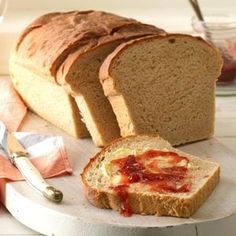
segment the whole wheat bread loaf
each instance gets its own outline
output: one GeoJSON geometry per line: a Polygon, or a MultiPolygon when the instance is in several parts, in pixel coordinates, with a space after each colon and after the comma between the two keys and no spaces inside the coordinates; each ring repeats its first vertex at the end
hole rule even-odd
{"type": "Polygon", "coordinates": [[[200,38],[187,35],[175,34],[171,34],[164,36],[152,36],[130,41],[119,46],[106,58],[100,70],[100,78],[103,88],[105,94],[108,98],[118,121],[122,136],[135,134],[156,133],[160,135],[167,140],[173,145],[177,145],[207,138],[212,136],[214,128],[215,94],[215,83],[220,74],[222,65],[222,59],[217,49],[200,38]]]}
{"type": "Polygon", "coordinates": [[[139,135],[118,139],[105,148],[93,158],[89,162],[84,169],[81,176],[87,198],[94,205],[101,208],[110,208],[119,211],[127,216],[133,213],[164,216],[190,217],[204,202],[214,189],[219,181],[220,168],[218,164],[207,161],[173,148],[168,142],[159,137],[144,135],[139,135]],[[159,155],[153,155],[149,157],[143,156],[144,160],[139,158],[142,153],[154,152],[154,151],[163,153],[159,155]],[[139,167],[145,164],[145,169],[139,167]],[[125,169],[121,169],[121,162],[122,164],[125,169]],[[136,157],[137,162],[132,162],[136,157]],[[165,186],[163,181],[168,181],[165,186]],[[124,162],[125,158],[128,161],[124,162]]]}
{"type": "Polygon", "coordinates": [[[116,46],[125,41],[142,36],[156,34],[164,34],[164,31],[152,26],[140,23],[132,19],[129,19],[108,13],[96,11],[74,11],[63,13],[51,13],[43,16],[37,19],[24,30],[17,42],[10,61],[10,70],[16,88],[31,109],[35,111],[43,117],[60,127],[67,127],[70,122],[72,131],[66,128],[64,129],[70,133],[81,133],[80,137],[86,135],[86,131],[80,119],[79,110],[87,127],[96,145],[104,145],[120,135],[119,128],[114,114],[109,103],[105,97],[98,78],[98,74],[100,66],[106,56],[113,51],[116,46]],[[49,90],[49,87],[57,90],[58,96],[52,96],[49,90]],[[62,86],[73,98],[66,94],[58,85],[62,86]],[[24,72],[33,74],[24,79],[24,72]],[[65,112],[58,116],[66,105],[65,112]],[[33,100],[32,95],[37,89],[37,91],[33,100]],[[55,106],[48,106],[48,101],[55,106]],[[76,101],[79,111],[74,105],[76,101]],[[43,85],[38,87],[39,81],[43,85]],[[39,76],[42,80],[38,80],[39,76]],[[41,91],[43,87],[45,90],[41,91]]]}

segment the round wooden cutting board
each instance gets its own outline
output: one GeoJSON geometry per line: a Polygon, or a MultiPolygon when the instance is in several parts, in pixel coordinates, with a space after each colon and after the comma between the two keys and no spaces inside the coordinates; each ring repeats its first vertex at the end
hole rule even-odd
{"type": "Polygon", "coordinates": [[[78,140],[71,137],[66,134],[35,115],[29,112],[20,130],[46,134],[63,136],[70,161],[73,168],[73,175],[69,176],[53,178],[47,181],[63,191],[64,195],[64,201],[60,204],[55,204],[46,200],[33,190],[23,181],[12,183],[6,183],[3,189],[4,204],[14,217],[27,226],[43,234],[59,236],[96,235],[110,235],[114,236],[119,235],[196,235],[203,235],[201,229],[206,221],[216,232],[214,235],[218,235],[217,228],[223,219],[236,213],[236,155],[217,140],[213,139],[182,146],[181,150],[215,161],[221,164],[221,182],[210,197],[196,213],[190,218],[186,219],[171,217],[162,217],[134,215],[128,218],[122,216],[117,212],[111,210],[99,209],[89,204],[83,193],[83,187],[80,180],[80,174],[83,168],[91,157],[100,150],[94,146],[90,139],[78,140]]]}

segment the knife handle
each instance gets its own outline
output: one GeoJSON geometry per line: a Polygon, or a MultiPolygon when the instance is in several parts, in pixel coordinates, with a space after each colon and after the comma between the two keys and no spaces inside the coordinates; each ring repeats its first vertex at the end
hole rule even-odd
{"type": "Polygon", "coordinates": [[[51,185],[48,184],[43,178],[40,173],[32,163],[27,156],[20,155],[14,155],[13,157],[14,163],[24,177],[27,182],[34,188],[40,192],[49,200],[57,203],[61,202],[63,198],[63,194],[62,192],[51,185]]]}

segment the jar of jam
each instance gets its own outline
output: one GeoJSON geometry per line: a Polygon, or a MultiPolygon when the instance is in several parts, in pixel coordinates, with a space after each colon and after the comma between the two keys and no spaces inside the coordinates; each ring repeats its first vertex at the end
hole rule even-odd
{"type": "Polygon", "coordinates": [[[205,22],[201,22],[195,17],[192,18],[192,26],[196,34],[201,36],[206,40],[218,47],[222,55],[224,62],[221,75],[218,79],[217,83],[217,87],[223,87],[227,86],[234,87],[236,93],[236,85],[235,87],[236,81],[236,16],[228,13],[220,13],[214,12],[204,17],[205,22]]]}

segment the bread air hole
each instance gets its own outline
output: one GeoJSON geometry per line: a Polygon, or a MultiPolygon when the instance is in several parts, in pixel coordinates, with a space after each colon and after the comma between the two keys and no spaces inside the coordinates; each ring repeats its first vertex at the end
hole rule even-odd
{"type": "Polygon", "coordinates": [[[169,39],[169,43],[175,43],[175,39],[169,39]]]}

